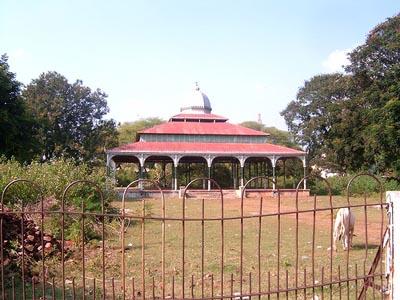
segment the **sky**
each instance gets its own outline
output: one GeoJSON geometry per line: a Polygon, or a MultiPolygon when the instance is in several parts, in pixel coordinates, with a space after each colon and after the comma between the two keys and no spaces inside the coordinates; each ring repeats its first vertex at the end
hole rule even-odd
{"type": "Polygon", "coordinates": [[[141,118],[160,117],[166,120],[179,112],[180,106],[185,105],[196,81],[211,101],[213,113],[225,116],[233,123],[257,120],[260,113],[263,124],[283,129],[288,129],[280,113],[296,95],[299,88],[314,75],[338,71],[348,62],[345,54],[364,42],[367,34],[373,27],[400,12],[400,1],[339,0],[331,1],[266,1],[183,0],[147,1],[81,1],[0,0],[0,54],[6,53],[9,57],[10,68],[24,84],[28,84],[43,72],[56,71],[64,75],[72,82],[79,79],[86,85],[93,89],[99,88],[107,93],[110,112],[107,117],[119,122],[134,121],[141,118]]]}

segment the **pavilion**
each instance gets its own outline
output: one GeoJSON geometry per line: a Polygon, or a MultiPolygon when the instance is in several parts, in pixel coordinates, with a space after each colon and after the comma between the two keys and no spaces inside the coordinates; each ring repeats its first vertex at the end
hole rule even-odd
{"type": "MultiPolygon", "coordinates": [[[[137,141],[115,148],[107,150],[107,166],[109,170],[115,171],[116,167],[124,163],[136,163],[139,171],[139,178],[143,178],[147,166],[161,163],[164,173],[166,165],[170,165],[172,172],[172,177],[167,189],[171,192],[178,191],[181,184],[178,180],[178,166],[189,165],[189,173],[191,164],[204,164],[204,177],[212,178],[218,182],[218,177],[214,179],[213,166],[218,163],[223,163],[230,166],[231,177],[229,189],[239,190],[245,183],[245,166],[250,176],[268,176],[272,179],[276,179],[276,166],[278,160],[295,159],[301,159],[304,170],[304,177],[306,173],[306,156],[305,152],[279,145],[268,143],[269,134],[227,122],[227,118],[212,113],[212,107],[209,99],[196,84],[187,104],[180,109],[180,113],[170,118],[167,122],[139,132],[137,141]]],[[[203,189],[209,190],[213,187],[209,181],[206,185],[203,181],[203,189]]],[[[272,190],[278,188],[273,183],[272,190]]],[[[305,181],[302,188],[306,189],[305,181]]]]}

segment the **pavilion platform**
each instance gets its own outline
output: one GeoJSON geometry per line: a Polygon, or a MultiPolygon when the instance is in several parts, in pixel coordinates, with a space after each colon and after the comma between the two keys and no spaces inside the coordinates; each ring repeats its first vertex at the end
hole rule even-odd
{"type": "MultiPolygon", "coordinates": [[[[220,191],[216,189],[207,190],[199,189],[191,189],[187,191],[187,198],[196,199],[220,199],[220,191]]],[[[127,193],[126,200],[132,200],[146,198],[156,198],[160,197],[160,193],[158,190],[142,189],[136,189],[130,188],[127,193]]],[[[277,198],[278,190],[270,189],[246,189],[246,198],[271,197],[277,198]]],[[[241,190],[237,189],[223,189],[222,192],[225,199],[237,199],[241,198],[241,190]]],[[[183,189],[177,190],[165,189],[163,192],[165,199],[172,198],[182,198],[184,190],[183,189]]],[[[282,197],[296,197],[296,189],[279,189],[280,195],[282,197]]],[[[301,189],[297,191],[299,197],[310,197],[310,189],[301,189]]],[[[123,187],[114,188],[117,193],[120,200],[122,198],[125,188],[123,187]]]]}

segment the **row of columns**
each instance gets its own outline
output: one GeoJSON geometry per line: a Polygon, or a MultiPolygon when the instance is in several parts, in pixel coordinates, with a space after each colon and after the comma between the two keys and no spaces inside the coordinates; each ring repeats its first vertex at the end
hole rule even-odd
{"type": "MultiPolygon", "coordinates": [[[[183,156],[175,155],[171,157],[173,161],[173,180],[172,184],[173,190],[178,190],[178,172],[177,168],[180,160],[183,156]]],[[[145,160],[151,155],[138,154],[140,155],[135,155],[139,161],[139,178],[143,178],[145,164],[145,160]]],[[[244,156],[234,157],[237,158],[240,164],[240,185],[244,187],[244,171],[245,161],[250,157],[244,156]]],[[[276,189],[276,163],[280,157],[274,156],[266,156],[271,161],[272,167],[273,189],[276,189]]],[[[208,178],[211,178],[211,171],[212,163],[216,156],[207,155],[209,156],[204,157],[207,163],[208,171],[208,178]]],[[[112,159],[112,156],[107,155],[107,165],[110,169],[115,170],[115,163],[112,159]]],[[[303,163],[304,177],[306,177],[306,161],[305,157],[299,157],[303,163]]],[[[211,190],[211,181],[208,180],[207,190],[211,190]]],[[[307,187],[307,181],[308,180],[304,179],[303,188],[306,189],[307,187]]],[[[234,173],[234,186],[236,189],[236,184],[235,182],[237,177],[234,173]]],[[[232,165],[232,174],[234,169],[233,164],[232,165]]],[[[141,184],[139,187],[142,188],[141,184]]]]}

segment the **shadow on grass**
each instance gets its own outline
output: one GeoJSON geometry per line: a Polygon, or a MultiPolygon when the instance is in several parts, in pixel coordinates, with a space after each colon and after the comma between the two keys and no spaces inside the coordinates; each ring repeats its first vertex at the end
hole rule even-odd
{"type": "MultiPolygon", "coordinates": [[[[353,244],[352,249],[355,250],[363,250],[367,247],[366,246],[367,245],[359,243],[361,244],[353,244]]],[[[369,244],[368,243],[367,248],[369,250],[376,249],[380,246],[376,244],[369,244]]]]}
{"type": "MultiPolygon", "coordinates": [[[[23,295],[23,290],[22,286],[23,284],[20,278],[16,278],[14,288],[11,286],[5,288],[5,299],[56,299],[63,299],[62,287],[58,286],[53,286],[49,283],[46,284],[45,289],[45,294],[44,298],[42,297],[43,293],[41,283],[37,283],[34,288],[31,283],[25,282],[24,286],[25,290],[25,295],[23,295]]],[[[65,299],[81,299],[83,295],[83,291],[78,281],[74,290],[70,284],[66,284],[65,295],[65,299]]],[[[93,286],[86,288],[85,293],[85,297],[93,297],[94,291],[93,286]]],[[[102,292],[100,284],[95,290],[96,294],[96,298],[100,299],[102,296],[102,292]]],[[[108,290],[108,294],[112,295],[112,292],[108,290]]]]}

